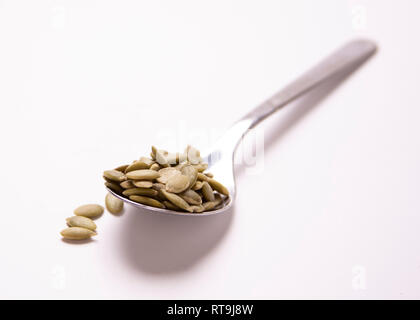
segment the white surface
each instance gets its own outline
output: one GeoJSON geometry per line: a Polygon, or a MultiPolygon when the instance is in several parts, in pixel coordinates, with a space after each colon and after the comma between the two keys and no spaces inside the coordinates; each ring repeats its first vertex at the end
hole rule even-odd
{"type": "Polygon", "coordinates": [[[1,167],[0,298],[338,298],[420,298],[420,224],[419,109],[418,80],[420,48],[415,31],[420,29],[418,1],[365,0],[355,1],[142,1],[0,1],[0,101],[1,167]],[[264,170],[255,176],[238,167],[238,197],[233,215],[200,219],[154,216],[128,209],[119,218],[107,213],[97,221],[100,233],[94,242],[78,245],[62,242],[58,233],[76,206],[91,202],[103,203],[102,171],[148,152],[151,143],[159,144],[163,137],[156,125],[169,132],[220,131],[348,39],[363,36],[377,41],[381,50],[375,57],[314,108],[314,96],[283,111],[264,123],[265,139],[264,170]]]}

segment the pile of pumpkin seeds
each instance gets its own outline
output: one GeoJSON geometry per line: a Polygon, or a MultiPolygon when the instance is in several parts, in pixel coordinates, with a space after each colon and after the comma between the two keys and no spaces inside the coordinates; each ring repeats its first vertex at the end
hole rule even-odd
{"type": "Polygon", "coordinates": [[[111,170],[104,171],[105,186],[116,193],[133,201],[146,205],[163,209],[193,213],[201,213],[221,208],[229,196],[229,190],[215,179],[212,174],[205,172],[209,166],[204,163],[198,150],[188,145],[183,153],[170,153],[152,146],[150,157],[142,157],[128,165],[123,165],[111,170]]]}
{"type": "MultiPolygon", "coordinates": [[[[97,226],[93,220],[99,217],[104,213],[104,209],[101,205],[95,204],[88,204],[77,207],[74,211],[75,215],[66,219],[68,227],[60,232],[63,238],[71,240],[84,240],[89,239],[93,236],[97,235],[96,230],[97,226]]],[[[107,210],[111,213],[116,214],[120,213],[123,209],[123,201],[108,193],[105,199],[105,203],[107,210]]]]}

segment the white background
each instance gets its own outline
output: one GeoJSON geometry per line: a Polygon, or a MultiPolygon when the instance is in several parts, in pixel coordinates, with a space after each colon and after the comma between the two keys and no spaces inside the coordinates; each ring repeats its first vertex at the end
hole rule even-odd
{"type": "Polygon", "coordinates": [[[265,298],[420,298],[420,166],[419,44],[418,39],[420,2],[412,0],[309,1],[0,1],[0,105],[1,165],[0,298],[138,298],[142,299],[265,298]],[[58,235],[74,208],[83,203],[102,203],[105,195],[101,172],[148,153],[151,144],[159,144],[162,132],[225,130],[230,124],[343,43],[358,36],[376,40],[380,52],[329,95],[315,93],[269,119],[261,127],[265,133],[264,170],[252,176],[242,165],[237,167],[238,191],[235,208],[230,214],[206,218],[154,216],[127,207],[120,217],[106,213],[97,221],[99,234],[92,243],[68,244],[58,235]]]}

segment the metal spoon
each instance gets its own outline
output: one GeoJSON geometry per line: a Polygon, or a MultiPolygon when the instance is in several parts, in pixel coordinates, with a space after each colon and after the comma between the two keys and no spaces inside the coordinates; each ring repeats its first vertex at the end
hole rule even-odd
{"type": "Polygon", "coordinates": [[[236,192],[235,179],[233,168],[233,161],[236,149],[239,143],[248,130],[253,128],[263,120],[284,106],[338,74],[345,71],[353,66],[357,66],[362,63],[375,53],[377,49],[376,44],[368,40],[355,40],[347,44],[290,84],[247,114],[234,124],[225,134],[222,138],[217,141],[210,152],[202,159],[207,162],[211,171],[220,182],[229,189],[230,197],[225,200],[224,205],[219,209],[198,214],[194,214],[163,209],[147,206],[130,200],[121,196],[109,189],[107,190],[112,194],[127,203],[136,207],[153,212],[157,212],[174,215],[203,216],[217,214],[225,212],[232,206],[235,199],[236,192]]]}

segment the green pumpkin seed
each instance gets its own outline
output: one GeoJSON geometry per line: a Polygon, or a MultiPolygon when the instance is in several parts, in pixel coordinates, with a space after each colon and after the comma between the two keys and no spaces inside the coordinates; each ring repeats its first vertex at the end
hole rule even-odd
{"type": "Polygon", "coordinates": [[[149,166],[149,168],[155,163],[154,160],[146,157],[140,157],[139,161],[141,161],[149,166]]]}
{"type": "Polygon", "coordinates": [[[167,192],[167,191],[162,189],[161,191],[166,198],[168,200],[173,204],[178,207],[187,211],[192,212],[192,210],[187,202],[179,196],[173,193],[167,192]]]}
{"type": "Polygon", "coordinates": [[[184,153],[188,156],[187,157],[188,161],[192,164],[198,164],[202,162],[202,160],[200,156],[200,152],[192,146],[188,145],[184,153]]]}
{"type": "Polygon", "coordinates": [[[151,150],[152,148],[151,155],[153,155],[152,159],[154,156],[155,158],[155,156],[157,152],[157,149],[154,145],[153,147],[152,145],[151,150]]]}
{"type": "Polygon", "coordinates": [[[191,208],[189,209],[192,209],[194,213],[200,213],[204,212],[205,209],[203,205],[194,205],[189,207],[191,208]]]}
{"type": "Polygon", "coordinates": [[[155,190],[150,188],[133,188],[131,189],[127,189],[123,191],[123,195],[127,196],[128,197],[132,195],[136,195],[149,196],[153,197],[158,195],[158,191],[155,190]]]}
{"type": "Polygon", "coordinates": [[[180,193],[184,191],[189,188],[190,182],[190,180],[188,176],[184,175],[180,174],[182,175],[175,175],[168,179],[167,183],[166,184],[166,191],[174,193],[180,193]]]}
{"type": "Polygon", "coordinates": [[[137,170],[129,172],[126,174],[127,178],[134,180],[153,180],[160,177],[160,174],[157,172],[153,170],[147,169],[143,169],[145,170],[137,170]]]}
{"type": "Polygon", "coordinates": [[[83,216],[89,218],[96,218],[102,215],[104,211],[104,208],[101,206],[97,204],[88,204],[80,206],[74,210],[74,214],[78,216],[83,216]]]}
{"type": "Polygon", "coordinates": [[[160,168],[159,164],[155,163],[151,165],[150,170],[159,171],[160,169],[160,168]]]}
{"type": "Polygon", "coordinates": [[[161,169],[157,172],[160,174],[160,177],[156,179],[157,181],[161,183],[166,184],[170,178],[177,175],[181,175],[181,172],[175,168],[173,167],[168,167],[166,168],[161,169]]]}
{"type": "Polygon", "coordinates": [[[176,206],[172,203],[170,201],[164,200],[163,203],[167,209],[175,211],[179,211],[181,210],[180,208],[176,206]]]}
{"type": "Polygon", "coordinates": [[[119,171],[124,173],[126,169],[129,165],[124,165],[120,166],[114,169],[115,170],[119,171]]]}
{"type": "Polygon", "coordinates": [[[88,229],[94,231],[97,227],[95,223],[90,219],[86,217],[80,216],[73,216],[66,219],[67,225],[70,227],[78,227],[88,229]]]}
{"type": "Polygon", "coordinates": [[[117,193],[121,194],[122,193],[124,189],[119,185],[115,183],[111,182],[106,182],[104,183],[106,187],[116,192],[117,193]]]}
{"type": "Polygon", "coordinates": [[[75,240],[83,240],[88,239],[93,236],[98,234],[97,233],[91,230],[85,228],[77,227],[70,227],[61,231],[61,235],[66,239],[75,240]]]}
{"type": "Polygon", "coordinates": [[[142,161],[139,160],[134,162],[127,167],[125,171],[126,175],[129,172],[137,170],[145,169],[149,169],[150,165],[142,161]]]}
{"type": "Polygon", "coordinates": [[[132,195],[128,197],[130,198],[129,199],[136,202],[147,205],[159,208],[165,208],[165,206],[160,202],[159,201],[152,198],[147,197],[138,195],[132,195]]]}
{"type": "Polygon", "coordinates": [[[201,196],[193,190],[189,189],[179,194],[179,196],[185,200],[188,203],[192,205],[201,205],[202,201],[201,196]]]}
{"type": "Polygon", "coordinates": [[[121,212],[123,210],[124,202],[118,198],[109,193],[106,196],[105,200],[105,204],[108,211],[113,214],[117,214],[121,212]]]}
{"type": "Polygon", "coordinates": [[[197,170],[194,166],[190,165],[186,165],[181,169],[181,173],[186,176],[188,177],[189,181],[188,188],[190,188],[194,185],[197,180],[198,174],[197,170]]]}
{"type": "Polygon", "coordinates": [[[133,187],[146,188],[151,188],[153,186],[153,182],[151,181],[144,181],[138,180],[140,181],[134,181],[131,183],[135,186],[133,187]]]}
{"type": "Polygon", "coordinates": [[[212,201],[208,202],[205,202],[201,205],[204,207],[204,211],[206,211],[213,210],[216,206],[216,202],[212,201]]]}
{"type": "Polygon", "coordinates": [[[215,176],[211,173],[204,173],[207,177],[212,178],[215,176]]]}
{"type": "Polygon", "coordinates": [[[108,179],[112,181],[114,181],[119,183],[125,180],[126,180],[125,174],[120,171],[116,170],[106,170],[108,171],[104,171],[103,176],[108,179]]]}
{"type": "Polygon", "coordinates": [[[215,201],[215,197],[213,191],[213,190],[207,181],[203,182],[202,192],[203,196],[206,201],[215,201]]]}
{"type": "Polygon", "coordinates": [[[202,173],[202,171],[203,173],[206,169],[207,171],[208,165],[207,163],[201,163],[199,164],[193,165],[196,169],[197,171],[202,173]]]}
{"type": "Polygon", "coordinates": [[[196,181],[196,182],[192,187],[191,189],[195,191],[197,191],[201,189],[203,185],[203,182],[201,181],[196,181]]]}
{"type": "Polygon", "coordinates": [[[129,180],[127,180],[122,182],[121,181],[120,186],[125,189],[135,188],[135,184],[134,186],[133,181],[129,180]]]}
{"type": "Polygon", "coordinates": [[[197,180],[202,181],[208,181],[211,179],[202,173],[198,173],[197,178],[197,180]]]}
{"type": "Polygon", "coordinates": [[[229,192],[228,189],[219,182],[215,180],[210,178],[208,181],[208,182],[213,189],[222,194],[226,196],[229,196],[229,192]]]}

